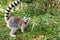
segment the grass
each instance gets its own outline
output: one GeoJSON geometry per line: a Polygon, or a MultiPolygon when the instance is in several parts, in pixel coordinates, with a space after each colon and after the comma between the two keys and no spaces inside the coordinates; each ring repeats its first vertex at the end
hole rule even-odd
{"type": "Polygon", "coordinates": [[[17,16],[21,18],[25,15],[26,16],[30,17],[31,18],[30,22],[26,25],[26,28],[24,33],[21,33],[20,29],[19,28],[15,34],[16,34],[16,37],[10,37],[9,34],[10,30],[6,25],[5,21],[4,20],[4,11],[3,13],[4,9],[3,11],[1,9],[0,12],[0,40],[60,40],[60,14],[56,16],[57,15],[54,16],[49,13],[45,13],[47,14],[36,16],[38,15],[33,15],[33,16],[29,14],[28,16],[28,12],[24,11],[12,11],[10,15],[13,16],[11,15],[17,16]],[[27,14],[26,15],[26,13],[27,13],[27,14]]]}

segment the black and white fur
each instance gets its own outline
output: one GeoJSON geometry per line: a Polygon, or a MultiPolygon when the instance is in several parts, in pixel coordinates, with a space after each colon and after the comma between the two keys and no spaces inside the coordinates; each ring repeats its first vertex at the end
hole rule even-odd
{"type": "Polygon", "coordinates": [[[4,15],[6,23],[7,23],[7,25],[11,30],[10,34],[9,32],[10,36],[14,37],[15,35],[14,34],[17,30],[19,28],[18,25],[20,26],[21,30],[21,32],[24,32],[24,29],[26,24],[30,18],[24,17],[22,18],[24,19],[20,19],[17,17],[11,16],[13,17],[9,17],[9,13],[11,9],[20,3],[20,0],[15,0],[17,1],[12,2],[7,8],[5,11],[5,15],[4,15]]]}
{"type": "Polygon", "coordinates": [[[20,0],[17,0],[15,1],[10,4],[9,5],[5,11],[5,20],[6,22],[9,18],[9,13],[12,8],[16,6],[20,3],[20,0]]]}

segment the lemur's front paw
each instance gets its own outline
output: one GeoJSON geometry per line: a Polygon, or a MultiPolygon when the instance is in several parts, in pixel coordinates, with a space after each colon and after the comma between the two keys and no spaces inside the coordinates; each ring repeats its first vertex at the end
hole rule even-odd
{"type": "Polygon", "coordinates": [[[15,37],[17,35],[10,35],[11,37],[15,37]]]}
{"type": "Polygon", "coordinates": [[[23,33],[24,33],[24,31],[20,31],[23,33]]]}
{"type": "Polygon", "coordinates": [[[11,34],[10,35],[11,37],[15,37],[17,35],[11,34]]]}

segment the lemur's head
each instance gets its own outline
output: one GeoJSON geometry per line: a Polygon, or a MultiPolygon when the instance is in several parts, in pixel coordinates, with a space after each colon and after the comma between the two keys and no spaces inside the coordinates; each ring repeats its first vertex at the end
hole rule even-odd
{"type": "Polygon", "coordinates": [[[23,17],[23,21],[26,22],[27,22],[31,19],[27,17],[23,17]]]}

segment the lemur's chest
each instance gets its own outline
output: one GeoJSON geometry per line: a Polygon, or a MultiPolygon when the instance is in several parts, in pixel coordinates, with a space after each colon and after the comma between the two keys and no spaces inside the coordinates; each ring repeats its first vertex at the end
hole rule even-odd
{"type": "Polygon", "coordinates": [[[21,26],[25,23],[21,20],[19,20],[18,23],[19,26],[21,26]]]}

